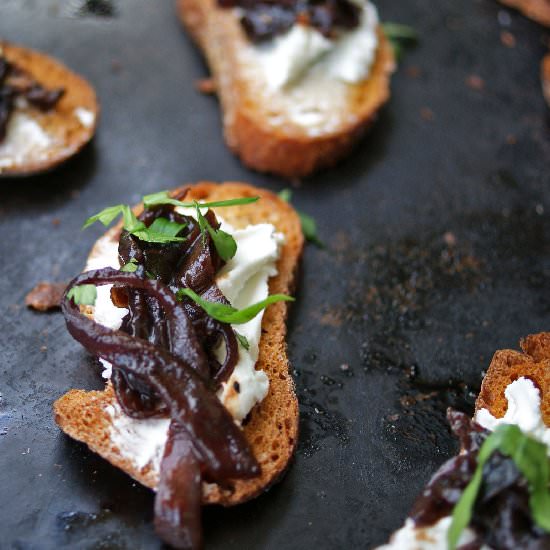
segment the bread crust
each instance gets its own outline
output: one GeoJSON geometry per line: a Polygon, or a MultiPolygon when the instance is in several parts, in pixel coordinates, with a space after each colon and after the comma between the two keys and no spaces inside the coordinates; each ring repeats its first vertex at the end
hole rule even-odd
{"type": "Polygon", "coordinates": [[[7,59],[26,71],[46,89],[65,88],[65,93],[53,110],[44,113],[32,108],[27,109],[26,113],[50,136],[56,140],[49,149],[45,158],[41,156],[7,166],[0,166],[0,177],[26,176],[51,170],[77,153],[91,140],[95,132],[99,116],[99,107],[95,91],[87,81],[50,56],[32,49],[0,41],[0,47],[7,59]],[[79,107],[93,113],[93,122],[88,126],[81,123],[75,112],[79,107]]]}
{"type": "MultiPolygon", "coordinates": [[[[244,433],[262,469],[261,476],[251,480],[236,480],[224,487],[203,483],[203,503],[230,506],[251,499],[267,489],[282,476],[289,465],[296,446],[298,434],[298,404],[286,352],[286,332],[287,302],[279,302],[268,307],[265,311],[262,323],[262,334],[257,368],[265,371],[270,381],[268,396],[251,411],[250,419],[244,427],[244,433]]],[[[189,198],[215,200],[259,195],[262,200],[251,206],[224,207],[223,216],[234,228],[263,222],[271,223],[286,237],[277,266],[278,274],[269,280],[269,293],[288,293],[293,291],[296,271],[304,243],[299,219],[294,209],[271,192],[242,183],[230,182],[219,184],[203,182],[191,186],[189,198]]],[[[105,409],[117,400],[109,383],[104,391],[71,390],[55,402],[54,409],[56,423],[70,436],[85,443],[94,451],[147,487],[155,489],[158,481],[156,473],[147,466],[141,470],[121,455],[109,436],[112,419],[105,409]]],[[[104,237],[116,241],[121,228],[113,228],[104,237]]],[[[97,252],[98,241],[91,253],[97,252]]]]}
{"type": "Polygon", "coordinates": [[[509,7],[516,9],[522,13],[527,17],[543,25],[550,27],[550,2],[547,0],[500,0],[501,3],[509,7]]]}
{"type": "Polygon", "coordinates": [[[522,376],[528,378],[539,388],[541,396],[541,407],[543,422],[550,427],[550,333],[538,333],[522,339],[520,343],[523,352],[512,350],[499,350],[494,354],[489,368],[484,378],[475,406],[476,412],[483,408],[488,409],[495,418],[501,418],[505,415],[508,405],[504,394],[506,387],[522,376]]]}
{"type": "Polygon", "coordinates": [[[550,53],[546,54],[541,63],[541,81],[543,93],[547,104],[550,108],[550,53]]]}
{"type": "Polygon", "coordinates": [[[217,8],[216,0],[177,0],[177,9],[180,19],[204,54],[211,70],[221,104],[225,139],[230,149],[249,167],[262,172],[270,172],[287,178],[304,177],[322,168],[333,165],[348,153],[374,121],[379,110],[390,97],[390,77],[395,68],[393,49],[382,30],[378,29],[379,45],[376,57],[368,79],[356,85],[350,85],[349,116],[342,120],[334,130],[312,135],[295,123],[274,127],[262,112],[261,99],[254,97],[249,83],[238,68],[237,51],[245,45],[246,39],[239,23],[230,10],[217,8]]]}

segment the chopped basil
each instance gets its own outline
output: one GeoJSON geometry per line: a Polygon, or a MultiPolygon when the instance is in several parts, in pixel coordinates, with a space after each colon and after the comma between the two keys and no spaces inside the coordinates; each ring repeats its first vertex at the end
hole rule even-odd
{"type": "Polygon", "coordinates": [[[483,467],[493,453],[497,451],[513,460],[516,466],[528,482],[530,495],[529,504],[535,524],[545,531],[550,533],[550,494],[549,490],[550,472],[549,462],[546,445],[526,435],[515,425],[501,425],[485,440],[478,453],[476,469],[472,478],[462,494],[453,511],[451,524],[448,534],[448,542],[449,550],[455,550],[462,532],[470,522],[474,505],[481,485],[483,473],[483,467]]]}
{"type": "Polygon", "coordinates": [[[182,237],[177,237],[176,234],[185,226],[168,220],[164,218],[158,218],[148,227],[136,217],[131,208],[127,205],[117,205],[105,209],[88,219],[84,224],[83,230],[99,220],[103,225],[108,226],[121,214],[123,218],[123,225],[124,229],[141,240],[146,242],[159,243],[180,242],[186,240],[182,237]]]}
{"type": "MultiPolygon", "coordinates": [[[[319,239],[317,231],[317,225],[315,219],[311,216],[297,210],[298,215],[300,219],[303,234],[306,240],[314,244],[320,248],[325,248],[324,243],[319,239]]],[[[292,196],[292,191],[287,188],[279,192],[278,196],[283,200],[290,203],[292,196]]]]}
{"type": "Polygon", "coordinates": [[[196,207],[197,219],[200,228],[204,236],[209,233],[216,249],[221,258],[226,262],[235,256],[237,249],[237,244],[233,237],[229,234],[220,229],[214,229],[200,211],[200,205],[196,201],[194,205],[196,207]]]}
{"type": "Polygon", "coordinates": [[[196,303],[211,317],[221,322],[232,324],[243,324],[248,322],[269,305],[281,301],[294,301],[293,297],[287,295],[279,294],[268,296],[268,298],[241,310],[239,310],[229,305],[210,302],[204,299],[189,288],[178,290],[177,297],[181,300],[185,296],[190,298],[196,303]]]}
{"type": "Polygon", "coordinates": [[[97,296],[97,290],[95,286],[91,284],[86,284],[84,285],[74,286],[68,291],[67,296],[68,299],[72,299],[76,305],[95,305],[96,300],[97,296]]]}
{"type": "Polygon", "coordinates": [[[234,331],[236,337],[238,341],[243,348],[248,351],[250,349],[250,345],[248,339],[243,335],[236,331],[234,331]]]}
{"type": "MultiPolygon", "coordinates": [[[[168,204],[181,207],[195,207],[195,202],[184,202],[170,197],[168,190],[159,192],[144,196],[143,199],[144,207],[148,208],[152,206],[159,205],[168,204]]],[[[224,207],[250,204],[259,200],[259,197],[247,197],[218,201],[200,203],[200,208],[219,207],[224,207]]]]}

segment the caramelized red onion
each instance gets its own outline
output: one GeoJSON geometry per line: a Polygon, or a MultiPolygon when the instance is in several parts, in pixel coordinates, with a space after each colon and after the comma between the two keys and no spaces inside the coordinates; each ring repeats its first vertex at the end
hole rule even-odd
{"type": "MultiPolygon", "coordinates": [[[[475,504],[471,521],[469,526],[475,534],[475,540],[461,548],[472,550],[487,547],[502,550],[541,550],[550,548],[550,536],[534,523],[529,505],[529,489],[525,479],[511,458],[496,452],[490,458],[483,469],[483,481],[475,504]]],[[[423,527],[430,527],[443,517],[450,515],[476,470],[478,453],[489,432],[472,420],[466,414],[448,409],[448,419],[452,430],[460,441],[462,452],[442,465],[432,478],[415,504],[410,515],[416,526],[423,527]]]]}
{"type": "Polygon", "coordinates": [[[64,94],[65,90],[61,88],[50,90],[46,89],[42,85],[32,78],[30,74],[9,61],[0,54],[0,143],[4,140],[6,135],[8,122],[16,106],[16,99],[20,97],[27,100],[29,104],[42,111],[47,111],[53,109],[64,94]]]}
{"type": "MultiPolygon", "coordinates": [[[[201,516],[202,480],[225,484],[231,479],[244,479],[259,476],[260,468],[244,436],[215,394],[221,383],[229,378],[238,360],[239,353],[236,336],[231,326],[211,318],[191,300],[178,301],[174,295],[178,289],[188,287],[210,301],[228,304],[215,282],[215,276],[224,263],[218,254],[208,234],[203,235],[195,219],[177,213],[172,206],[162,205],[145,210],[139,217],[148,227],[158,216],[183,225],[178,235],[184,237],[184,241],[164,244],[144,242],[123,230],[119,243],[119,258],[122,266],[132,261],[136,266],[134,273],[108,268],[83,273],[72,281],[68,288],[85,284],[101,285],[112,284],[111,297],[114,305],[129,309],[118,331],[111,330],[82,315],[78,307],[65,294],[62,306],[69,332],[89,351],[113,364],[112,381],[116,397],[125,415],[139,419],[162,416],[171,418],[168,439],[161,464],[155,504],[155,528],[164,541],[177,548],[200,548],[202,541],[200,521],[201,516]],[[217,360],[215,350],[221,345],[225,351],[223,365],[217,360]]],[[[212,227],[219,228],[214,212],[208,211],[205,216],[212,227]]]]}
{"type": "MultiPolygon", "coordinates": [[[[161,205],[145,210],[138,218],[148,226],[159,216],[185,226],[182,232],[186,241],[160,245],[141,241],[126,231],[122,232],[119,244],[119,259],[123,265],[133,260],[139,264],[136,273],[142,278],[153,277],[169,286],[174,292],[183,287],[189,287],[209,300],[227,304],[227,300],[216,286],[215,277],[223,263],[209,237],[202,235],[196,219],[177,213],[171,205],[161,205]]],[[[184,306],[193,324],[201,347],[206,353],[208,368],[202,372],[203,377],[216,389],[229,378],[238,360],[238,347],[236,338],[230,326],[211,319],[201,308],[186,299],[184,306]],[[221,365],[214,352],[220,339],[225,347],[225,359],[221,365]]],[[[172,350],[166,335],[164,318],[156,297],[144,296],[142,290],[118,285],[112,292],[115,303],[128,308],[130,312],[123,321],[121,329],[129,334],[143,338],[167,350],[172,350]]],[[[121,373],[114,367],[112,380],[117,397],[125,413],[132,417],[137,418],[165,415],[165,411],[154,394],[153,390],[137,380],[132,374],[121,373]]],[[[219,225],[213,212],[208,211],[205,216],[214,229],[219,225]]]]}
{"type": "Polygon", "coordinates": [[[62,308],[70,334],[89,351],[112,363],[114,369],[127,376],[132,375],[139,381],[151,386],[170,416],[171,420],[168,439],[161,464],[159,481],[155,503],[155,526],[159,535],[168,543],[177,548],[186,549],[200,548],[201,542],[200,511],[202,492],[201,479],[222,484],[231,479],[246,479],[259,475],[260,468],[242,432],[207,384],[200,372],[205,364],[204,353],[200,347],[192,324],[188,321],[184,309],[176,302],[173,294],[160,282],[141,278],[136,275],[106,268],[82,274],[72,281],[68,288],[82,284],[103,285],[117,283],[140,289],[158,300],[168,321],[169,331],[175,352],[170,352],[152,344],[145,339],[109,329],[86,317],[65,293],[62,308]]]}
{"type": "Polygon", "coordinates": [[[261,42],[272,38],[287,31],[296,23],[313,27],[325,36],[330,38],[334,36],[339,29],[349,30],[358,27],[360,20],[360,9],[352,0],[218,0],[219,6],[227,8],[238,7],[242,10],[241,24],[249,39],[254,42],[261,42]]]}
{"type": "Polygon", "coordinates": [[[201,500],[202,496],[200,467],[193,446],[187,433],[183,430],[179,429],[175,423],[171,423],[168,440],[164,453],[159,483],[155,500],[155,528],[158,535],[167,543],[177,548],[200,548],[202,544],[201,515],[201,500]]]}

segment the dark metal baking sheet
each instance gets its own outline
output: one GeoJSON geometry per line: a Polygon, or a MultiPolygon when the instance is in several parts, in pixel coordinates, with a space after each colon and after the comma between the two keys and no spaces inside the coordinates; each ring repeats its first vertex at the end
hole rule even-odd
{"type": "MultiPolygon", "coordinates": [[[[407,54],[393,82],[393,98],[368,137],[346,162],[307,181],[294,191],[294,204],[318,218],[327,249],[306,248],[297,302],[290,318],[289,347],[301,404],[301,437],[296,459],[286,478],[266,495],[232,510],[210,509],[203,514],[207,548],[368,548],[383,542],[402,521],[428,475],[456,449],[445,425],[444,410],[450,404],[470,411],[483,373],[495,349],[515,346],[522,335],[550,328],[549,170],[550,138],[548,113],[540,93],[538,66],[549,33],[491,0],[388,1],[380,2],[381,18],[411,24],[420,32],[420,46],[407,54]],[[502,43],[503,32],[515,38],[514,48],[502,43]]],[[[145,193],[199,179],[244,180],[276,190],[289,184],[245,170],[223,145],[216,99],[195,92],[193,81],[207,73],[199,55],[178,25],[171,1],[119,0],[111,16],[75,15],[79,2],[3,0],[0,5],[0,37],[50,52],[90,79],[96,87],[103,107],[98,137],[78,158],[51,174],[26,180],[0,181],[1,251],[0,296],[0,548],[35,549],[66,548],[160,548],[151,526],[153,495],[60,432],[53,422],[50,405],[69,388],[100,388],[101,382],[95,365],[67,334],[61,314],[37,314],[23,307],[24,295],[40,280],[65,280],[80,270],[99,229],[79,232],[83,219],[104,206],[125,201],[132,203],[145,193]]]]}

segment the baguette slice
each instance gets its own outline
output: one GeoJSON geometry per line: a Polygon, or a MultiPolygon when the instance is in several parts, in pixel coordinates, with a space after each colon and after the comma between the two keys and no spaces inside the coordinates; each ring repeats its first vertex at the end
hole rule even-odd
{"type": "Polygon", "coordinates": [[[31,49],[0,41],[0,50],[6,58],[27,72],[46,89],[65,88],[65,93],[56,106],[51,111],[43,112],[31,107],[22,110],[17,108],[12,116],[22,113],[34,121],[48,137],[50,141],[47,145],[32,147],[20,157],[14,157],[5,147],[10,135],[10,125],[8,125],[8,135],[4,141],[0,143],[0,177],[23,176],[48,171],[79,152],[93,137],[98,122],[99,108],[95,92],[89,83],[52,57],[31,49]]]}
{"type": "Polygon", "coordinates": [[[527,17],[545,26],[550,27],[550,2],[547,0],[500,0],[500,2],[523,13],[527,17]]]}
{"type": "Polygon", "coordinates": [[[543,92],[547,105],[550,107],[550,53],[546,54],[541,63],[541,80],[543,92]]]}
{"type": "Polygon", "coordinates": [[[485,376],[475,405],[476,411],[484,408],[497,418],[501,418],[505,415],[508,405],[507,400],[504,394],[506,388],[514,381],[521,377],[530,378],[539,389],[541,394],[541,405],[542,419],[546,425],[550,427],[550,333],[541,333],[528,336],[520,341],[523,352],[512,350],[499,350],[494,354],[489,368],[485,376]]]}
{"type": "MultiPolygon", "coordinates": [[[[244,427],[244,433],[262,469],[261,476],[251,480],[236,480],[232,485],[222,488],[214,484],[203,484],[203,504],[234,505],[252,498],[269,488],[286,471],[297,443],[298,427],[298,407],[294,383],[290,375],[285,340],[286,332],[287,302],[279,302],[266,308],[262,323],[262,332],[257,368],[265,371],[270,380],[269,393],[250,413],[250,420],[244,427]]],[[[286,237],[277,266],[278,274],[269,280],[269,293],[289,293],[294,289],[295,274],[303,246],[303,238],[299,218],[292,207],[272,193],[243,183],[228,182],[219,185],[211,182],[202,182],[193,186],[187,196],[193,199],[215,201],[248,196],[260,196],[261,200],[253,205],[221,208],[223,218],[236,228],[264,222],[273,224],[286,237]]],[[[110,441],[111,418],[104,409],[116,400],[112,389],[110,385],[103,391],[71,390],[54,403],[55,421],[70,436],[85,443],[94,451],[147,487],[154,489],[158,482],[157,474],[147,466],[140,470],[135,464],[121,456],[119,449],[110,441]]],[[[118,240],[120,227],[110,230],[103,238],[118,240]]],[[[101,238],[91,252],[91,256],[99,253],[101,238]]],[[[141,211],[141,205],[134,212],[141,211]]]]}
{"type": "Polygon", "coordinates": [[[339,84],[344,88],[344,103],[335,100],[334,108],[325,118],[322,131],[305,127],[293,121],[290,112],[297,100],[280,92],[270,93],[241,55],[250,45],[233,10],[217,7],[217,0],[176,0],[180,19],[204,54],[213,76],[221,104],[225,139],[230,149],[249,167],[262,172],[270,172],[287,178],[304,177],[323,167],[331,166],[346,155],[375,119],[377,112],[390,97],[389,80],[395,66],[393,50],[382,30],[378,29],[379,45],[369,78],[356,85],[339,84]]]}

